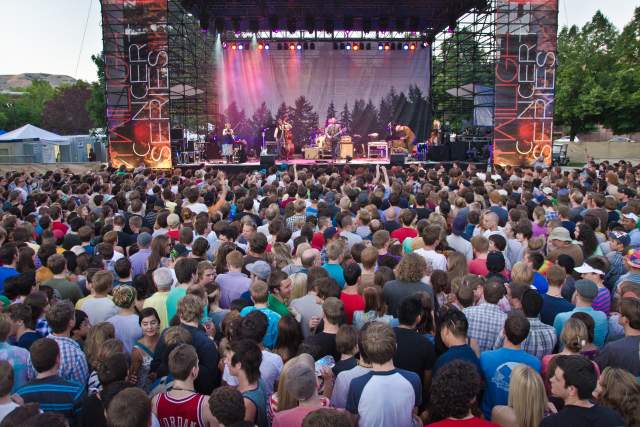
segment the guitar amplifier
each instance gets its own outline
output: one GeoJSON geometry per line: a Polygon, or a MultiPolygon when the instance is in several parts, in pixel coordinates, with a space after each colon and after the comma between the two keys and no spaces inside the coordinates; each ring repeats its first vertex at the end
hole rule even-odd
{"type": "Polygon", "coordinates": [[[347,155],[349,157],[353,157],[353,143],[342,143],[340,144],[339,157],[342,159],[346,159],[347,155]]]}
{"type": "Polygon", "coordinates": [[[309,147],[305,148],[305,159],[308,159],[315,160],[319,159],[319,148],[317,147],[309,147]]]}

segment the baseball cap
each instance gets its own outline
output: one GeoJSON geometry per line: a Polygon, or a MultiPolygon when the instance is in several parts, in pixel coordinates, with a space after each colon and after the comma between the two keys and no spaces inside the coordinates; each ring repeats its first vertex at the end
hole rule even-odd
{"type": "Polygon", "coordinates": [[[137,243],[139,247],[145,247],[149,246],[152,240],[152,235],[147,232],[143,232],[138,235],[137,239],[137,243]]]}
{"type": "Polygon", "coordinates": [[[264,261],[259,260],[252,263],[246,265],[246,270],[256,275],[259,279],[263,280],[267,280],[268,277],[271,272],[271,268],[269,264],[264,261]]]}
{"type": "Polygon", "coordinates": [[[629,197],[635,197],[635,192],[631,189],[627,187],[622,187],[618,189],[618,193],[624,194],[625,195],[629,197]]]}
{"type": "Polygon", "coordinates": [[[575,281],[575,288],[579,295],[589,300],[593,300],[597,296],[598,292],[598,287],[593,281],[585,279],[575,281]]]}
{"type": "Polygon", "coordinates": [[[635,213],[629,212],[631,213],[622,214],[623,217],[627,219],[631,220],[637,223],[639,218],[638,217],[635,213]]]}
{"type": "Polygon", "coordinates": [[[334,227],[329,227],[323,232],[325,240],[331,239],[337,232],[337,229],[334,227]]]}
{"type": "Polygon", "coordinates": [[[602,275],[606,274],[604,272],[600,270],[593,267],[586,263],[583,263],[583,264],[579,266],[574,268],[574,271],[581,274],[593,273],[602,275]]]}
{"type": "Polygon", "coordinates": [[[544,194],[549,195],[553,193],[553,190],[549,187],[544,187],[542,190],[542,191],[544,194]]]}
{"type": "Polygon", "coordinates": [[[558,190],[558,196],[568,196],[570,194],[569,190],[565,188],[562,188],[558,190]]]}
{"type": "Polygon", "coordinates": [[[178,215],[173,213],[167,216],[167,224],[170,226],[175,226],[179,224],[180,223],[180,219],[178,215]]]}
{"type": "Polygon", "coordinates": [[[550,241],[551,240],[556,240],[568,242],[571,242],[572,240],[569,232],[566,228],[562,227],[557,227],[552,230],[552,231],[549,236],[550,241]]]}
{"type": "Polygon", "coordinates": [[[628,246],[630,243],[630,239],[629,235],[625,232],[621,231],[612,231],[608,233],[608,237],[612,239],[616,240],[625,246],[628,246]]]}
{"type": "Polygon", "coordinates": [[[306,353],[304,353],[291,360],[287,375],[285,381],[285,386],[294,399],[299,401],[308,399],[312,397],[317,387],[317,383],[313,357],[306,353]]]}
{"type": "Polygon", "coordinates": [[[640,269],[640,249],[637,249],[625,257],[626,261],[628,262],[631,267],[635,268],[640,269]]]}

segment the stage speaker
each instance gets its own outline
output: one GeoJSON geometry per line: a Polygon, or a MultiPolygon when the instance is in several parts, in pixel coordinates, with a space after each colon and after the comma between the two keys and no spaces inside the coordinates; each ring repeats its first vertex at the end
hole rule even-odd
{"type": "Polygon", "coordinates": [[[450,145],[450,159],[453,161],[462,161],[466,160],[466,149],[467,145],[465,143],[461,142],[456,142],[450,145]]]}
{"type": "Polygon", "coordinates": [[[317,147],[308,147],[304,149],[305,159],[308,159],[315,160],[319,159],[319,148],[317,147]]]}
{"type": "Polygon", "coordinates": [[[449,145],[437,145],[429,147],[427,156],[428,160],[440,162],[445,161],[449,161],[450,158],[449,153],[449,145]]]}
{"type": "Polygon", "coordinates": [[[339,158],[344,159],[348,157],[353,157],[353,143],[340,143],[339,151],[339,158]]]}
{"type": "Polygon", "coordinates": [[[401,154],[393,154],[393,152],[390,156],[390,165],[393,166],[404,166],[405,164],[406,159],[407,155],[403,153],[401,154]]]}
{"type": "Polygon", "coordinates": [[[266,167],[275,166],[276,155],[274,154],[262,154],[260,157],[260,166],[262,167],[266,167]]]}

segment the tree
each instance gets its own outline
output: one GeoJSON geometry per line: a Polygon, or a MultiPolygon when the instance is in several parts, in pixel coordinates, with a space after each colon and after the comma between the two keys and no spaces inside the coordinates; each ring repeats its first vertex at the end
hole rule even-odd
{"type": "Polygon", "coordinates": [[[45,103],[52,99],[55,95],[55,90],[47,81],[35,80],[30,86],[23,90],[15,90],[23,94],[19,96],[4,96],[0,97],[0,128],[11,130],[15,129],[29,123],[38,126],[42,126],[42,114],[45,103]]]}
{"type": "MultiPolygon", "coordinates": [[[[251,134],[253,138],[256,138],[261,141],[262,129],[272,128],[274,125],[274,119],[271,112],[267,107],[266,102],[262,102],[260,106],[254,113],[249,121],[250,134],[251,134]]],[[[272,135],[265,135],[266,138],[271,138],[272,135]]]]}
{"type": "Polygon", "coordinates": [[[615,63],[613,53],[617,35],[615,27],[598,11],[591,20],[580,29],[575,26],[561,29],[558,39],[558,64],[556,84],[554,117],[557,124],[568,126],[571,141],[575,138],[576,134],[590,129],[601,121],[605,113],[608,88],[612,83],[611,64],[615,63]]]}
{"type": "Polygon", "coordinates": [[[276,113],[276,120],[280,120],[281,119],[285,116],[291,117],[292,115],[292,111],[293,109],[285,104],[285,102],[282,102],[279,107],[276,113]]]}
{"type": "Polygon", "coordinates": [[[313,105],[303,96],[301,96],[295,100],[291,118],[293,129],[294,144],[297,146],[303,145],[305,141],[313,135],[318,126],[319,117],[317,113],[313,111],[313,105]]]}
{"type": "Polygon", "coordinates": [[[103,128],[107,128],[106,105],[106,101],[105,97],[106,89],[106,82],[104,68],[105,64],[104,63],[103,54],[92,55],[91,58],[97,68],[98,82],[93,82],[91,85],[91,96],[86,107],[94,127],[103,128]]]}
{"type": "Polygon", "coordinates": [[[88,112],[86,106],[91,96],[91,88],[89,84],[83,81],[79,81],[72,86],[64,86],[57,88],[55,97],[47,102],[44,106],[42,114],[42,126],[47,129],[63,135],[83,134],[87,133],[94,126],[88,112]]]}
{"type": "Polygon", "coordinates": [[[604,111],[603,124],[611,129],[616,133],[628,133],[640,130],[640,122],[638,118],[640,114],[640,7],[635,9],[633,20],[625,27],[615,43],[614,53],[616,61],[613,65],[613,73],[610,86],[606,92],[606,107],[604,111]]]}
{"type": "Polygon", "coordinates": [[[345,127],[349,129],[352,127],[352,115],[350,111],[347,103],[345,103],[342,111],[340,114],[340,123],[341,123],[343,127],[345,127]]]}
{"type": "Polygon", "coordinates": [[[381,99],[380,104],[378,111],[378,129],[382,136],[387,135],[389,123],[392,123],[394,119],[393,107],[395,98],[397,96],[394,88],[392,86],[390,90],[386,96],[381,99]]]}
{"type": "Polygon", "coordinates": [[[327,110],[325,123],[329,118],[336,117],[337,113],[335,109],[334,103],[333,100],[332,100],[329,105],[327,110]]]}
{"type": "Polygon", "coordinates": [[[232,102],[225,111],[224,114],[225,123],[230,123],[234,131],[235,135],[246,135],[250,132],[250,128],[248,127],[245,112],[244,110],[240,110],[235,102],[232,102]]]}

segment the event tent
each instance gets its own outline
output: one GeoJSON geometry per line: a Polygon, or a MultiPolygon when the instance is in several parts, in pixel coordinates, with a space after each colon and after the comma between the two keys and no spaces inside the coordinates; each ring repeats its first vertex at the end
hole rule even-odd
{"type": "Polygon", "coordinates": [[[0,135],[0,143],[7,142],[40,142],[58,145],[69,145],[69,142],[67,138],[45,130],[30,124],[28,124],[14,130],[0,135]]]}

